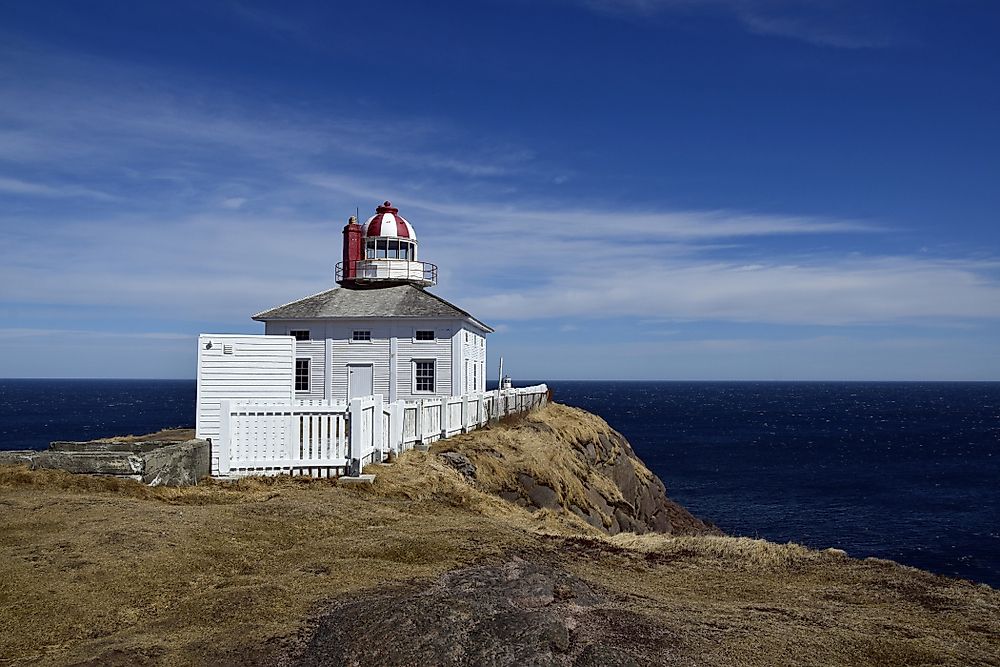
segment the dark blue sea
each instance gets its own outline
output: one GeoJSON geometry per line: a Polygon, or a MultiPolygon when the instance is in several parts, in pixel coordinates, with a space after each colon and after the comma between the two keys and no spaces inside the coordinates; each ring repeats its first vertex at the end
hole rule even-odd
{"type": "MultiPolygon", "coordinates": [[[[665,481],[671,497],[730,534],[798,542],[815,548],[838,547],[857,557],[875,556],[1000,587],[1000,383],[652,382],[595,382],[549,381],[557,400],[598,413],[630,440],[639,456],[665,481]]],[[[0,380],[0,448],[44,448],[49,440],[93,438],[194,424],[195,382],[189,381],[85,380],[0,380]]]]}

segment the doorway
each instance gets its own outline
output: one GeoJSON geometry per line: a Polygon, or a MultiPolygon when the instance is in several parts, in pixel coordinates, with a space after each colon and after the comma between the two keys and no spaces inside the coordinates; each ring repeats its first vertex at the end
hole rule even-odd
{"type": "Polygon", "coordinates": [[[373,395],[373,365],[348,365],[349,378],[348,395],[348,399],[364,397],[373,395]]]}

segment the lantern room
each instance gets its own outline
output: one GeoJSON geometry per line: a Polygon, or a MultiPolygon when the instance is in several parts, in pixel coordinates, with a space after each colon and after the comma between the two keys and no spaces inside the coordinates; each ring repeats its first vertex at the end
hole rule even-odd
{"type": "Polygon", "coordinates": [[[389,201],[384,201],[362,227],[353,216],[344,229],[344,244],[343,261],[337,265],[337,281],[345,287],[384,284],[408,283],[424,287],[436,284],[437,269],[435,265],[418,260],[418,244],[415,232],[411,225],[389,201]]]}

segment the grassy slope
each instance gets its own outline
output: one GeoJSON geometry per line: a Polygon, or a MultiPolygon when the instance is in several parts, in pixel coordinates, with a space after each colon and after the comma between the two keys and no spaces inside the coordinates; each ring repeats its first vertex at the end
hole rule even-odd
{"type": "MultiPolygon", "coordinates": [[[[560,566],[617,594],[617,605],[645,615],[675,639],[678,655],[696,658],[700,664],[994,664],[1000,651],[1000,594],[989,587],[943,578],[883,561],[859,561],[829,553],[741,538],[604,535],[575,518],[544,511],[532,514],[472,487],[433,456],[411,452],[393,466],[380,468],[373,488],[341,488],[330,482],[284,479],[208,485],[186,489],[151,489],[135,483],[0,466],[0,634],[0,662],[70,663],[90,659],[121,664],[266,661],[283,651],[282,644],[321,603],[341,594],[439,574],[466,563],[499,563],[515,555],[560,566]]],[[[534,419],[560,421],[566,414],[550,407],[534,419]]],[[[556,440],[538,433],[538,448],[558,447],[556,440]]],[[[502,429],[484,432],[483,438],[502,436],[502,429]]]]}

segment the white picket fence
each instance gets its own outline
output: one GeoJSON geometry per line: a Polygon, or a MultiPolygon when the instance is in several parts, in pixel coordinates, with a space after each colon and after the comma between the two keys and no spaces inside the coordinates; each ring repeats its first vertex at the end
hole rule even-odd
{"type": "Polygon", "coordinates": [[[347,471],[357,473],[367,463],[383,461],[392,452],[397,453],[460,433],[472,431],[494,420],[543,406],[547,402],[548,390],[546,384],[531,387],[410,402],[386,403],[380,395],[354,399],[349,403],[309,400],[284,403],[222,401],[220,438],[212,445],[219,453],[219,476],[273,475],[285,474],[324,477],[337,476],[347,471]]]}

